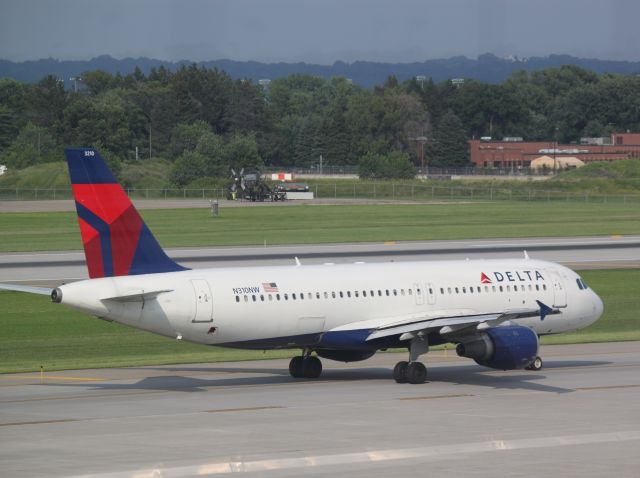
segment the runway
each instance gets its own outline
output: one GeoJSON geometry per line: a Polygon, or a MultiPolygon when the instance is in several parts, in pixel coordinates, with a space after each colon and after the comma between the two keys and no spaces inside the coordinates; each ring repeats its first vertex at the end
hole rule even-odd
{"type": "Polygon", "coordinates": [[[390,379],[392,367],[403,355],[379,353],[368,361],[349,365],[325,361],[325,373],[317,382],[289,378],[284,360],[57,372],[0,376],[0,463],[5,477],[83,476],[114,477],[147,476],[159,477],[210,476],[238,473],[253,476],[338,476],[363,477],[412,476],[565,476],[569,477],[638,476],[640,461],[640,342],[629,343],[547,346],[542,349],[546,367],[540,372],[489,370],[441,351],[428,354],[429,382],[422,385],[397,384],[390,379]]]}
{"type": "MultiPolygon", "coordinates": [[[[532,238],[440,241],[416,241],[379,243],[268,246],[264,247],[215,247],[167,249],[167,253],[178,262],[191,268],[242,266],[294,265],[296,256],[303,264],[346,263],[359,261],[374,262],[423,260],[484,259],[522,257],[525,249],[531,257],[561,263],[574,269],[640,267],[640,236],[604,236],[600,237],[532,238]]],[[[48,286],[55,286],[62,282],[87,278],[87,273],[83,251],[70,252],[14,253],[0,254],[0,282],[48,286]]]]}

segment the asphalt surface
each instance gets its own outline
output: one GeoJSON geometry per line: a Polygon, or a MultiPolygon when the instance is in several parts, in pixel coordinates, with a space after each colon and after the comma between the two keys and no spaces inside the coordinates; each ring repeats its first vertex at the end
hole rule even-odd
{"type": "Polygon", "coordinates": [[[142,477],[218,476],[235,472],[249,476],[343,476],[358,477],[471,476],[638,477],[640,457],[640,342],[543,347],[545,366],[540,372],[489,370],[441,351],[428,354],[429,382],[422,385],[397,384],[390,379],[392,366],[404,355],[379,353],[367,362],[346,365],[324,360],[325,370],[320,380],[295,380],[288,376],[286,360],[74,371],[0,376],[0,463],[3,477],[55,477],[59,476],[142,477]]]}
{"type": "MultiPolygon", "coordinates": [[[[294,265],[296,256],[304,264],[405,261],[465,259],[483,259],[523,257],[525,249],[530,257],[558,262],[575,269],[640,267],[640,236],[606,236],[600,237],[537,238],[409,242],[342,244],[279,246],[256,247],[229,247],[168,249],[167,253],[178,262],[191,268],[243,266],[294,265]]],[[[25,253],[0,253],[0,282],[10,282],[30,285],[55,286],[63,282],[87,278],[84,253],[80,251],[65,252],[25,253]]]]}

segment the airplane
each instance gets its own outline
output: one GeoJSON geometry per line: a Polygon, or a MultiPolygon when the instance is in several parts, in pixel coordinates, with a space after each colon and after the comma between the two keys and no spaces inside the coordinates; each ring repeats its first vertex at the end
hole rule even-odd
{"type": "Polygon", "coordinates": [[[0,288],[49,295],[54,303],[62,304],[94,316],[172,338],[201,344],[246,349],[300,349],[301,353],[290,360],[289,371],[293,378],[317,378],[322,374],[321,358],[344,362],[362,361],[382,350],[400,348],[408,350],[408,359],[396,363],[392,375],[397,383],[421,384],[427,380],[427,367],[417,359],[432,346],[454,342],[458,356],[470,358],[480,365],[501,370],[523,369],[540,370],[543,364],[539,352],[539,336],[578,330],[595,322],[603,314],[603,302],[574,271],[555,263],[532,259],[524,251],[524,258],[489,260],[452,260],[408,262],[303,265],[297,260],[289,266],[238,267],[191,270],[176,263],[165,253],[97,151],[92,148],[65,149],[88,271],[90,278],[49,289],[1,283],[0,288]]]}

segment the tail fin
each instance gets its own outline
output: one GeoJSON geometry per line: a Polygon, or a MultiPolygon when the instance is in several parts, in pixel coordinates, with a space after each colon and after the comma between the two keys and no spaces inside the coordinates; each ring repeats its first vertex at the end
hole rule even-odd
{"type": "Polygon", "coordinates": [[[113,175],[97,151],[91,148],[65,149],[88,270],[91,278],[142,274],[186,270],[166,255],[113,175]]]}

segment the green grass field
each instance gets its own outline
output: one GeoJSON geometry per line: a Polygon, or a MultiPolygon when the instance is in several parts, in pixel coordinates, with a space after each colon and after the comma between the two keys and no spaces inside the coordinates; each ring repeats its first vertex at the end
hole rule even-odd
{"type": "MultiPolygon", "coordinates": [[[[0,292],[0,328],[0,373],[37,371],[41,365],[47,371],[66,369],[224,361],[293,356],[297,351],[258,352],[233,350],[196,345],[165,338],[125,327],[115,323],[108,323],[51,303],[46,297],[10,292],[0,292]]],[[[600,320],[588,328],[573,334],[544,337],[542,343],[565,343],[640,340],[640,321],[636,312],[640,309],[640,296],[637,292],[637,285],[640,280],[640,270],[604,270],[600,271],[583,271],[582,276],[603,299],[605,304],[605,314],[600,320]]]]}
{"type": "MultiPolygon", "coordinates": [[[[640,234],[640,208],[631,205],[516,202],[478,203],[351,205],[329,206],[311,205],[233,208],[222,208],[220,217],[212,218],[208,208],[196,209],[147,210],[141,213],[153,232],[164,247],[267,244],[278,244],[420,240],[549,236],[640,234]]],[[[75,212],[63,213],[0,213],[0,252],[82,249],[75,212]]]]}

